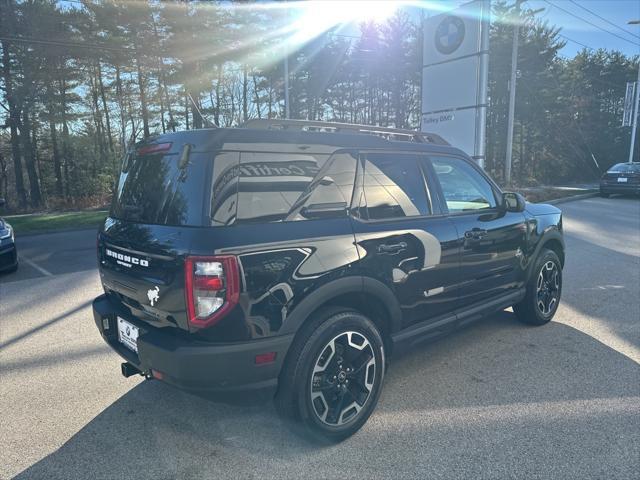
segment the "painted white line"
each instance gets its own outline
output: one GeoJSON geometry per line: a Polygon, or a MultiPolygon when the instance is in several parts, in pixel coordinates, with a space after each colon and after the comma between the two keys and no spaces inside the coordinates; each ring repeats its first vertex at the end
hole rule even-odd
{"type": "Polygon", "coordinates": [[[21,262],[24,262],[46,276],[53,276],[53,274],[47,270],[36,264],[36,263],[29,259],[19,254],[19,258],[21,262]]]}

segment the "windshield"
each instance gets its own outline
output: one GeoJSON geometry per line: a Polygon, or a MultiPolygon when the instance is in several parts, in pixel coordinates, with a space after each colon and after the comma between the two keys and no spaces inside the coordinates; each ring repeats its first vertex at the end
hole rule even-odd
{"type": "Polygon", "coordinates": [[[609,169],[607,173],[640,173],[640,163],[621,163],[615,165],[609,169]]]}
{"type": "Polygon", "coordinates": [[[187,225],[198,226],[203,224],[203,195],[206,176],[206,160],[199,155],[191,155],[187,164],[180,168],[180,154],[162,154],[140,155],[130,153],[124,164],[113,200],[110,216],[118,219],[142,223],[169,225],[187,225]]]}

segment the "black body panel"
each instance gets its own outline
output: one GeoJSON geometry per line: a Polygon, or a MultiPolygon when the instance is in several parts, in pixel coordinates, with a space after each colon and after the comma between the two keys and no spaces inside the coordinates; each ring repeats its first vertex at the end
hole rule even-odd
{"type": "MultiPolygon", "coordinates": [[[[427,159],[434,155],[472,162],[458,149],[443,145],[390,141],[376,136],[318,132],[218,129],[162,135],[137,147],[167,142],[172,145],[163,157],[179,163],[167,167],[173,182],[179,182],[160,196],[164,209],[142,204],[135,192],[145,190],[131,186],[130,203],[138,202],[157,225],[134,220],[140,207],[116,205],[100,230],[97,241],[100,273],[105,294],[94,301],[94,320],[109,345],[141,371],[161,370],[167,382],[188,390],[221,390],[274,386],[295,334],[314,311],[329,304],[363,305],[382,330],[389,345],[403,346],[435,336],[520,301],[532,265],[543,246],[553,247],[564,261],[561,212],[556,207],[529,204],[524,212],[509,212],[501,205],[479,211],[450,213],[444,194],[427,159]],[[237,302],[221,320],[207,328],[196,327],[188,320],[184,262],[187,256],[233,256],[237,261],[240,286],[237,302]],[[118,315],[139,328],[138,356],[118,342],[115,320],[118,315]],[[190,200],[185,178],[179,169],[188,167],[190,159],[198,163],[200,193],[190,200]],[[275,362],[256,367],[254,356],[275,351],[275,362]],[[184,201],[199,204],[186,206],[171,194],[183,192],[184,201]],[[340,202],[326,200],[329,191],[342,196],[340,202]],[[415,183],[403,191],[400,185],[408,179],[415,183]],[[392,157],[392,161],[377,163],[380,155],[392,157]]],[[[500,190],[483,172],[479,173],[499,198],[500,190]]]]}

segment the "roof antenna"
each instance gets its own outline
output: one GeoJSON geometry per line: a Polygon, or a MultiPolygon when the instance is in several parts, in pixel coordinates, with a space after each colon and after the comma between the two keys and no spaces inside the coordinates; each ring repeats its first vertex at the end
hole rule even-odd
{"type": "Polygon", "coordinates": [[[218,125],[217,125],[204,116],[194,100],[190,93],[186,92],[193,106],[208,127],[219,128],[218,125]]]}

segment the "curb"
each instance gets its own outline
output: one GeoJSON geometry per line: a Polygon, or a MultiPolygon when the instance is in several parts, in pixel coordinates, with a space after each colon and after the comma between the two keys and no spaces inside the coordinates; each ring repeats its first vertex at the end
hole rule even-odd
{"type": "Polygon", "coordinates": [[[55,230],[49,230],[33,232],[26,233],[22,234],[19,232],[15,233],[17,239],[21,239],[31,237],[46,235],[52,235],[60,233],[79,232],[85,232],[92,231],[97,234],[100,225],[96,225],[95,227],[72,228],[68,228],[55,230]]]}
{"type": "Polygon", "coordinates": [[[554,205],[562,204],[568,202],[580,200],[594,197],[599,195],[598,191],[588,193],[558,198],[547,202],[540,202],[542,203],[546,203],[554,205]]]}

